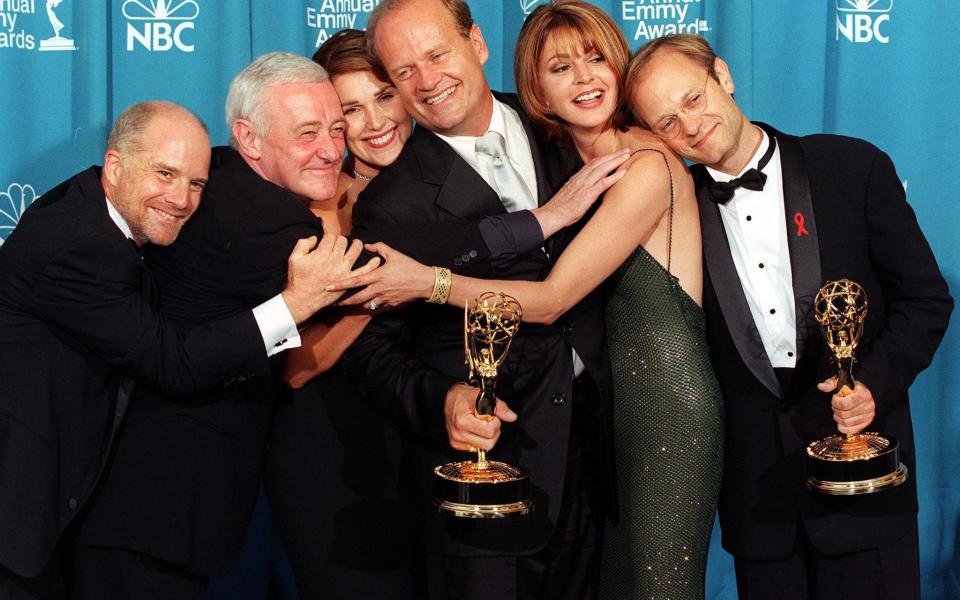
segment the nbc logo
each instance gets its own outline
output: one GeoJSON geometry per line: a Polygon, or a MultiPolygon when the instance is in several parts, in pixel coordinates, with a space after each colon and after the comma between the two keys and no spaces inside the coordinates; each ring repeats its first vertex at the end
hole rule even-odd
{"type": "Polygon", "coordinates": [[[893,0],[836,0],[836,41],[842,36],[849,41],[855,43],[868,43],[875,40],[883,44],[889,43],[890,39],[881,28],[890,21],[890,13],[893,7],[893,0]]]}
{"type": "Polygon", "coordinates": [[[33,187],[28,184],[11,183],[6,190],[0,193],[0,246],[17,225],[21,216],[26,209],[36,198],[36,193],[33,187]]]}
{"type": "Polygon", "coordinates": [[[194,20],[199,16],[200,8],[197,0],[125,0],[122,6],[122,14],[127,20],[127,51],[134,51],[137,44],[149,51],[167,51],[175,47],[184,52],[194,52],[194,45],[184,40],[184,32],[195,28],[194,20]]]}
{"type": "Polygon", "coordinates": [[[540,0],[520,0],[520,5],[521,9],[525,15],[529,15],[537,6],[540,2],[540,0]]]}

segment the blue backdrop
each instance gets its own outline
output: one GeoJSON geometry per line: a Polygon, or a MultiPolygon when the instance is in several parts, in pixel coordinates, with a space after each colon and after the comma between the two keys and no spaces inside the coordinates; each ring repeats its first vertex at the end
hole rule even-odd
{"type": "MultiPolygon", "coordinates": [[[[751,118],[767,121],[790,133],[832,132],[869,139],[890,154],[952,290],[956,290],[960,266],[954,234],[960,213],[953,185],[937,169],[951,169],[949,144],[960,139],[960,75],[960,7],[955,0],[800,0],[597,0],[617,21],[635,48],[655,36],[677,31],[700,32],[731,65],[740,104],[751,118]]],[[[6,118],[0,126],[0,244],[15,226],[20,214],[40,193],[84,167],[101,161],[109,123],[130,103],[149,98],[166,98],[188,106],[207,120],[215,145],[228,140],[222,107],[230,79],[255,56],[277,49],[309,54],[332,33],[346,27],[363,28],[376,0],[0,0],[0,114],[6,118]]],[[[921,553],[925,599],[960,598],[960,485],[955,474],[960,472],[960,408],[949,391],[960,385],[957,326],[951,327],[933,365],[914,384],[911,394],[918,447],[921,553]]],[[[469,0],[492,53],[486,71],[494,88],[512,90],[512,51],[522,19],[543,0],[469,0]]],[[[731,561],[714,540],[707,597],[726,600],[736,598],[731,561]]],[[[257,536],[250,545],[250,564],[260,564],[265,582],[276,549],[257,536]]],[[[228,579],[212,590],[233,598],[263,598],[252,586],[238,593],[228,579]]]]}

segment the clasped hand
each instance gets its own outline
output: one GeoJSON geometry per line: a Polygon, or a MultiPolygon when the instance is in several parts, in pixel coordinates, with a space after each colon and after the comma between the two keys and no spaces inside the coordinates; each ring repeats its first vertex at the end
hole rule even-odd
{"type": "MultiPolygon", "coordinates": [[[[839,432],[846,434],[855,434],[865,429],[873,420],[876,414],[876,404],[870,390],[862,382],[856,382],[853,391],[846,386],[832,394],[831,404],[833,412],[833,418],[837,422],[839,432]]],[[[837,377],[831,377],[817,385],[820,391],[828,393],[836,389],[837,377]]]]}
{"type": "Polygon", "coordinates": [[[476,401],[480,388],[464,384],[456,384],[447,391],[444,407],[444,414],[446,427],[450,444],[454,449],[466,451],[475,451],[476,449],[489,450],[493,448],[500,436],[502,422],[515,422],[518,416],[501,400],[497,398],[494,415],[478,415],[476,411],[476,401]]]}
{"type": "Polygon", "coordinates": [[[351,243],[344,237],[326,233],[318,241],[316,236],[298,240],[288,259],[287,285],[282,293],[285,302],[296,323],[301,323],[318,310],[333,303],[342,295],[342,291],[334,292],[329,289],[329,283],[353,276],[359,276],[375,269],[380,265],[380,259],[375,257],[357,269],[352,268],[362,249],[362,245],[357,239],[351,243]]]}
{"type": "Polygon", "coordinates": [[[327,287],[329,292],[341,292],[348,289],[361,287],[364,288],[340,303],[343,305],[365,305],[372,301],[378,306],[388,308],[395,307],[410,301],[429,298],[433,290],[435,277],[433,268],[424,265],[383,243],[365,244],[367,251],[380,255],[385,261],[382,267],[372,271],[337,281],[327,287]]]}

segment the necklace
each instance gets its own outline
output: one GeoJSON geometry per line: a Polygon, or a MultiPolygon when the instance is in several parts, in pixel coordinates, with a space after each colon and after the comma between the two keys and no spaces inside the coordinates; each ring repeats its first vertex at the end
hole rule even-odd
{"type": "Polygon", "coordinates": [[[354,168],[353,173],[355,177],[355,178],[368,182],[372,181],[373,177],[369,177],[362,174],[354,168]]]}

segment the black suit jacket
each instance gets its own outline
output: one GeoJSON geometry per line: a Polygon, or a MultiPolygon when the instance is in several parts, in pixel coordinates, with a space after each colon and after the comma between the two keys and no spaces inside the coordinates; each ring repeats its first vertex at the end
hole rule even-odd
{"type": "MultiPolygon", "coordinates": [[[[194,573],[213,576],[225,573],[240,551],[256,500],[274,403],[279,390],[276,376],[243,374],[194,395],[176,397],[142,385],[133,398],[127,421],[119,435],[116,456],[79,535],[82,543],[133,549],[180,565],[194,573]]],[[[234,150],[223,147],[214,149],[209,182],[199,208],[171,247],[151,247],[144,258],[156,277],[161,312],[191,327],[216,319],[242,313],[279,293],[285,285],[288,255],[299,238],[322,234],[322,223],[309,211],[303,199],[257,175],[234,150]]],[[[453,233],[460,239],[475,240],[480,234],[473,223],[453,233]]],[[[279,367],[280,355],[272,362],[279,367]]]]}
{"type": "MultiPolygon", "coordinates": [[[[552,327],[523,323],[499,375],[497,393],[520,415],[517,424],[507,424],[491,458],[526,467],[530,473],[536,508],[531,515],[516,519],[479,521],[442,516],[430,505],[430,478],[436,465],[468,457],[449,448],[443,417],[444,400],[449,387],[465,378],[462,308],[419,303],[375,318],[344,358],[346,368],[367,385],[370,399],[381,413],[422,440],[421,463],[410,477],[418,480],[430,547],[440,553],[467,555],[532,553],[543,546],[551,535],[561,501],[572,417],[572,345],[577,351],[608,400],[609,371],[603,338],[602,304],[596,292],[588,296],[552,327]]],[[[505,211],[496,193],[450,146],[428,130],[418,126],[395,163],[368,186],[354,210],[354,234],[378,238],[377,230],[423,224],[424,229],[442,229],[505,211]]],[[[521,113],[534,158],[539,202],[546,202],[579,166],[579,160],[536,135],[513,96],[497,96],[521,113]]],[[[489,261],[471,262],[472,252],[436,249],[445,259],[437,263],[476,277],[537,280],[546,277],[553,263],[540,249],[518,257],[509,268],[496,272],[489,261]]],[[[583,428],[592,439],[603,436],[605,410],[599,400],[583,409],[583,428]]],[[[576,232],[567,229],[545,243],[548,251],[555,260],[576,232]]],[[[401,251],[410,251],[414,238],[392,240],[401,251]]]]}
{"type": "Polygon", "coordinates": [[[798,521],[802,520],[810,539],[821,552],[835,554],[871,548],[898,539],[916,520],[915,456],[907,389],[918,373],[928,366],[946,328],[953,301],[888,156],[866,141],[831,135],[789,136],[761,124],[779,143],[797,323],[797,363],[788,389],[781,389],[747,306],[716,204],[709,199],[705,186],[711,180],[702,165],[692,170],[698,188],[707,282],[704,297],[708,339],[726,407],[725,470],[719,507],[725,548],[738,557],[753,559],[781,559],[792,550],[798,521]],[[853,375],[870,389],[877,403],[877,417],[868,429],[897,437],[902,459],[911,472],[908,482],[877,494],[853,497],[828,496],[804,490],[806,444],[836,432],[828,395],[818,391],[815,384],[836,372],[813,315],[813,301],[822,283],[846,277],[863,285],[870,305],[853,375]]]}
{"type": "MultiPolygon", "coordinates": [[[[276,379],[267,372],[259,376],[244,373],[190,396],[171,396],[149,386],[140,386],[133,397],[127,420],[118,437],[118,448],[80,532],[81,543],[131,549],[174,563],[202,576],[224,574],[239,553],[259,491],[259,478],[276,391],[276,379]]],[[[213,150],[209,183],[198,209],[172,246],[149,248],[144,257],[156,277],[161,312],[188,327],[244,312],[279,293],[285,285],[288,255],[298,239],[322,234],[322,224],[296,195],[259,177],[235,151],[222,146],[213,150]]]]}
{"type": "Polygon", "coordinates": [[[64,529],[86,505],[96,483],[127,404],[132,382],[124,374],[168,391],[185,393],[211,385],[237,372],[264,373],[268,368],[262,340],[250,311],[184,331],[152,310],[153,282],[136,249],[109,217],[98,167],[92,167],[43,194],[23,215],[17,228],[0,249],[0,411],[0,564],[21,576],[33,577],[45,566],[64,529]]]}

